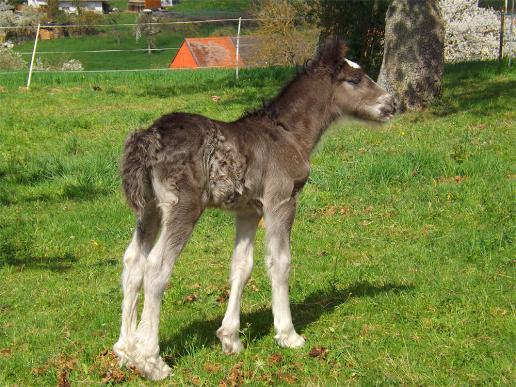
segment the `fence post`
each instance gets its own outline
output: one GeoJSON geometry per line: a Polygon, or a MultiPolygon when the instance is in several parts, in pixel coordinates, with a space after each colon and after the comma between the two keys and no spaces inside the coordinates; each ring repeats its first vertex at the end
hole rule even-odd
{"type": "Polygon", "coordinates": [[[509,67],[512,67],[512,63],[514,52],[514,41],[513,34],[514,14],[515,10],[514,8],[515,0],[512,0],[511,15],[510,20],[509,39],[510,43],[509,48],[510,52],[509,57],[509,67]]]}
{"type": "Polygon", "coordinates": [[[27,82],[27,84],[26,86],[29,90],[31,81],[33,66],[36,52],[40,29],[40,23],[38,23],[36,35],[35,39],[34,44],[31,61],[30,64],[27,82]]]}
{"type": "Polygon", "coordinates": [[[240,39],[241,21],[241,17],[239,17],[238,27],[237,32],[236,53],[236,80],[240,79],[239,78],[239,53],[240,39]]]}

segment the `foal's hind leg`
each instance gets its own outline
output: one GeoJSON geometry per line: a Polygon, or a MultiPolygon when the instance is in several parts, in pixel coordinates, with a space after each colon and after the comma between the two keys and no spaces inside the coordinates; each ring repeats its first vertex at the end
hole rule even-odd
{"type": "Polygon", "coordinates": [[[236,237],[234,250],[232,259],[230,279],[231,289],[226,313],[221,326],[217,331],[217,335],[222,344],[223,351],[226,353],[239,353],[243,348],[242,344],[239,338],[241,300],[244,287],[250,276],[253,266],[253,247],[256,231],[260,216],[253,213],[247,213],[245,214],[237,214],[236,221],[236,237]]]}
{"type": "Polygon", "coordinates": [[[192,201],[186,194],[184,198],[180,197],[178,202],[174,204],[168,203],[159,203],[162,210],[162,226],[159,238],[149,254],[145,267],[144,280],[144,303],[141,320],[135,334],[130,340],[128,348],[129,365],[133,365],[146,377],[152,380],[159,380],[168,376],[172,369],[159,357],[159,345],[158,336],[161,300],[166,287],[176,259],[190,236],[195,223],[201,211],[197,202],[192,201]]]}
{"type": "Polygon", "coordinates": [[[131,241],[124,255],[123,261],[124,265],[122,277],[123,296],[122,309],[122,319],[119,339],[113,348],[123,364],[127,360],[126,351],[127,341],[136,332],[137,312],[137,299],[142,283],[145,266],[145,261],[155,241],[159,225],[159,215],[154,200],[147,203],[142,215],[139,218],[131,241]]]}

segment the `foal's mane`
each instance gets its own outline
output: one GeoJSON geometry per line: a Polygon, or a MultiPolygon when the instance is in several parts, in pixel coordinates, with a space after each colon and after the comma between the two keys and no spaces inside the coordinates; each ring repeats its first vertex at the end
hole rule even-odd
{"type": "Polygon", "coordinates": [[[325,74],[330,74],[334,77],[340,70],[344,63],[345,54],[348,50],[347,46],[338,38],[334,37],[328,37],[325,41],[319,48],[314,58],[307,60],[303,66],[297,68],[296,73],[292,79],[286,83],[276,95],[268,100],[262,99],[262,106],[257,108],[252,109],[245,111],[241,119],[252,117],[265,117],[276,123],[278,116],[278,111],[277,102],[283,98],[292,85],[314,76],[325,74]]]}

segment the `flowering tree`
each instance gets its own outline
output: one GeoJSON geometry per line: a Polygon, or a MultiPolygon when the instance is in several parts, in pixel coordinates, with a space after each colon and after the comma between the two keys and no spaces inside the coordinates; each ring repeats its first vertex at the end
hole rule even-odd
{"type": "Polygon", "coordinates": [[[12,6],[10,6],[6,3],[0,0],[0,27],[12,27],[12,29],[8,28],[4,28],[0,30],[0,42],[6,39],[11,39],[15,41],[21,40],[25,37],[33,36],[35,29],[30,27],[36,24],[40,16],[38,12],[30,7],[20,12],[15,13],[12,6]]]}
{"type": "Polygon", "coordinates": [[[445,60],[451,62],[474,60],[493,59],[497,57],[499,41],[499,19],[496,10],[482,8],[478,6],[478,0],[441,0],[441,4],[445,27],[445,60]]]}
{"type": "Polygon", "coordinates": [[[159,23],[159,18],[153,16],[151,11],[144,11],[139,14],[137,21],[137,25],[135,29],[135,33],[136,41],[143,37],[147,40],[147,50],[148,54],[152,54],[152,49],[156,48],[156,42],[157,36],[161,31],[159,25],[154,23],[159,23]]]}

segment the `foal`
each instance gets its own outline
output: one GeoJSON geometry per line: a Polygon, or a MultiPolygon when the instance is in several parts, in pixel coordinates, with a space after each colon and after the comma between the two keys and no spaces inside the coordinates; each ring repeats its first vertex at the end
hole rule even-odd
{"type": "Polygon", "coordinates": [[[127,138],[122,166],[123,186],[129,203],[137,217],[136,230],[124,256],[122,318],[120,338],[113,348],[121,362],[134,366],[147,378],[157,380],[167,377],[172,370],[159,356],[158,331],[161,299],[176,259],[188,240],[196,222],[205,208],[210,206],[231,210],[236,216],[236,240],[232,259],[230,279],[231,288],[227,310],[217,334],[225,353],[236,353],[244,349],[239,338],[241,296],[253,266],[253,245],[259,220],[263,215],[266,227],[267,251],[266,265],[272,284],[272,309],[277,343],[283,347],[300,348],[306,340],[294,330],[288,299],[288,280],[291,262],[290,233],[294,219],[298,195],[308,178],[310,153],[329,124],[342,115],[350,115],[364,119],[383,122],[391,119],[395,111],[394,99],[367,76],[357,64],[345,59],[345,46],[336,40],[328,40],[313,60],[265,107],[229,124],[193,114],[175,113],[162,116],[147,129],[133,133],[127,138]],[[145,297],[141,321],[137,326],[137,296],[143,283],[145,297]]]}

